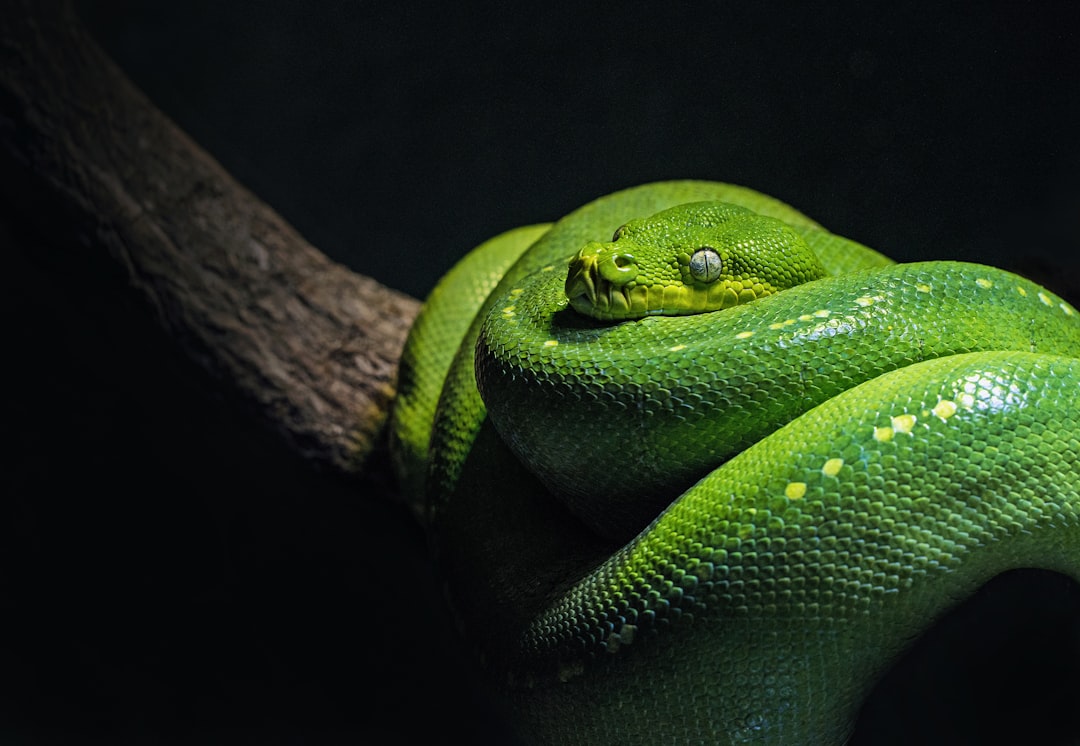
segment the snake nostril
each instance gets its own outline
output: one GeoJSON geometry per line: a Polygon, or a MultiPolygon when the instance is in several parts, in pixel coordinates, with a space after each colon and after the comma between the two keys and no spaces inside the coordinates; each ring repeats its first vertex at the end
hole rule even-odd
{"type": "Polygon", "coordinates": [[[632,254],[624,253],[619,253],[611,255],[598,263],[598,269],[601,276],[610,283],[620,287],[634,280],[638,274],[639,269],[632,254]]]}

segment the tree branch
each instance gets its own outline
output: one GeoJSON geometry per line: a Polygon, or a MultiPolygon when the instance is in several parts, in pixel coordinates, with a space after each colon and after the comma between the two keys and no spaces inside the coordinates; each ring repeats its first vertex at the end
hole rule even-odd
{"type": "Polygon", "coordinates": [[[162,325],[202,369],[252,407],[255,416],[315,465],[348,474],[358,473],[378,441],[394,391],[397,363],[407,330],[418,309],[418,302],[336,263],[304,241],[283,219],[243,187],[149,102],[104,53],[78,21],[68,2],[17,0],[0,11],[0,191],[12,216],[38,220],[36,227],[64,248],[120,264],[162,325]]]}

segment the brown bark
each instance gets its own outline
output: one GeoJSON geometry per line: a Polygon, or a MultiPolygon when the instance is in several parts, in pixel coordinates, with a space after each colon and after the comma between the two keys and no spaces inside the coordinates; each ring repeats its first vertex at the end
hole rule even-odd
{"type": "Polygon", "coordinates": [[[377,442],[393,395],[397,364],[407,330],[418,308],[418,302],[334,262],[302,239],[282,218],[237,182],[147,100],[90,37],[66,2],[19,0],[0,8],[0,191],[10,215],[49,216],[34,227],[65,248],[119,264],[161,324],[201,368],[251,406],[256,417],[283,436],[290,446],[316,465],[348,474],[358,473],[377,442]]]}

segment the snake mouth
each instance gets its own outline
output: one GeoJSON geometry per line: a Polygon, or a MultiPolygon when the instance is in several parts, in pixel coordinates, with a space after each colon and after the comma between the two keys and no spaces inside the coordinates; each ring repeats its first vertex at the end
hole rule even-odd
{"type": "Polygon", "coordinates": [[[618,321],[639,319],[649,316],[683,316],[730,308],[745,302],[730,286],[722,283],[705,288],[682,285],[645,285],[632,282],[622,286],[608,281],[592,268],[573,266],[565,284],[566,295],[571,307],[580,314],[602,321],[618,321]]]}
{"type": "Polygon", "coordinates": [[[589,283],[584,281],[572,287],[568,287],[567,297],[571,306],[578,312],[584,315],[601,320],[620,320],[640,317],[649,314],[643,292],[645,288],[620,288],[602,281],[589,283]]]}

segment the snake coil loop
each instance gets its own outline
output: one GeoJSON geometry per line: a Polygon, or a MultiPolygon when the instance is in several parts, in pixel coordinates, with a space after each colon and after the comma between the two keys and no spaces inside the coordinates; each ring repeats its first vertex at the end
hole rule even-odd
{"type": "Polygon", "coordinates": [[[431,530],[457,616],[498,680],[506,682],[527,736],[544,743],[633,743],[660,740],[722,743],[841,744],[869,687],[906,645],[949,607],[1000,572],[1016,567],[1043,567],[1080,579],[1080,313],[1044,288],[999,269],[950,261],[900,264],[828,231],[781,202],[741,187],[711,182],[662,182],[608,195],[554,224],[513,231],[477,249],[434,290],[407,344],[392,436],[402,480],[431,530]],[[662,244],[668,252],[654,261],[649,252],[662,244]]]}

